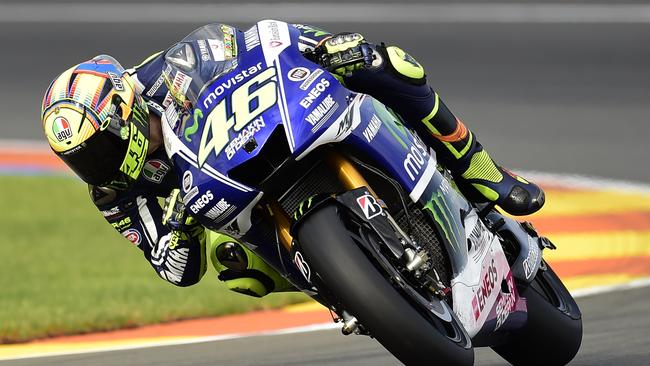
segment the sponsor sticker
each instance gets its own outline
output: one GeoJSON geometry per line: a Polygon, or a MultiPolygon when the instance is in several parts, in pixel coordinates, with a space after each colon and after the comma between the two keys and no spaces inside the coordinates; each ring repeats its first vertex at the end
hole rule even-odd
{"type": "MultiPolygon", "coordinates": [[[[153,97],[155,94],[157,92],[164,82],[164,78],[161,74],[152,87],[146,92],[146,95],[149,97],[153,97]]],[[[168,65],[169,69],[170,68],[172,67],[168,65]]]]}
{"type": "Polygon", "coordinates": [[[173,130],[175,128],[179,118],[179,115],[175,105],[171,102],[167,107],[164,112],[165,116],[167,119],[167,121],[173,130]]]}
{"type": "Polygon", "coordinates": [[[310,74],[310,70],[304,67],[298,67],[291,69],[288,74],[288,79],[295,82],[302,81],[306,79],[310,74]]]}
{"type": "Polygon", "coordinates": [[[367,219],[371,219],[379,215],[383,212],[382,208],[373,196],[369,194],[366,194],[356,199],[357,202],[364,214],[367,219]]]}
{"type": "Polygon", "coordinates": [[[62,142],[72,137],[72,132],[70,123],[68,122],[66,118],[59,116],[54,121],[52,125],[52,131],[54,135],[59,142],[62,142]]]}
{"type": "Polygon", "coordinates": [[[277,22],[273,21],[267,23],[268,27],[268,31],[270,32],[269,46],[272,48],[275,48],[283,45],[283,42],[281,41],[281,37],[277,22]]]}
{"type": "Polygon", "coordinates": [[[472,301],[472,305],[475,319],[478,320],[485,307],[487,299],[489,298],[493,291],[498,280],[498,276],[497,269],[493,258],[488,268],[484,275],[472,301]]]}
{"type": "Polygon", "coordinates": [[[141,243],[141,239],[142,237],[139,231],[136,229],[131,228],[127,230],[122,233],[124,237],[132,243],[137,246],[141,243]]]}
{"type": "Polygon", "coordinates": [[[323,74],[323,70],[321,69],[316,69],[301,83],[300,88],[302,90],[308,90],[313,83],[323,74]]]}
{"type": "Polygon", "coordinates": [[[125,90],[120,76],[115,73],[111,72],[108,72],[109,79],[110,79],[113,86],[116,91],[123,91],[125,90]]]}
{"type": "Polygon", "coordinates": [[[540,250],[535,242],[529,237],[529,251],[526,259],[522,263],[524,270],[526,279],[529,279],[532,275],[536,267],[537,262],[539,255],[540,250]]]}
{"type": "Polygon", "coordinates": [[[249,51],[260,45],[260,40],[257,26],[255,26],[244,32],[245,46],[247,51],[249,51]]]}
{"type": "Polygon", "coordinates": [[[118,221],[112,222],[111,225],[117,230],[121,232],[130,227],[132,223],[131,217],[126,217],[118,221]]]}
{"type": "Polygon", "coordinates": [[[300,102],[301,106],[306,109],[310,107],[315,100],[330,86],[329,80],[325,78],[322,78],[309,92],[300,102]]]}
{"type": "Polygon", "coordinates": [[[171,93],[169,91],[167,92],[162,104],[164,108],[165,107],[168,107],[173,101],[174,100],[171,93]]]}
{"type": "Polygon", "coordinates": [[[161,183],[163,179],[170,169],[168,165],[161,160],[157,159],[153,159],[145,162],[143,169],[143,174],[144,178],[152,182],[157,183],[161,183]]]}
{"type": "Polygon", "coordinates": [[[207,42],[208,45],[212,55],[212,58],[216,61],[224,61],[225,59],[225,51],[224,44],[221,40],[215,39],[208,39],[207,42]]]}
{"type": "Polygon", "coordinates": [[[477,222],[469,236],[469,240],[473,243],[473,251],[476,253],[482,253],[483,249],[488,247],[486,245],[490,243],[492,238],[489,230],[483,225],[481,221],[477,221],[477,222]]]}
{"type": "Polygon", "coordinates": [[[194,186],[196,187],[191,188],[183,197],[183,202],[188,202],[194,198],[198,193],[198,187],[194,186]]]}
{"type": "Polygon", "coordinates": [[[103,215],[105,218],[109,218],[113,216],[117,215],[121,213],[119,206],[116,206],[108,210],[105,210],[101,211],[103,215]]]}
{"type": "Polygon", "coordinates": [[[193,183],[193,177],[192,173],[188,170],[183,173],[182,183],[182,187],[184,192],[188,192],[192,187],[193,183]]]}
{"type": "Polygon", "coordinates": [[[239,151],[244,144],[254,137],[255,134],[265,127],[265,122],[262,116],[260,116],[251,122],[231,140],[225,148],[227,159],[231,160],[235,153],[239,151]]]}
{"type": "Polygon", "coordinates": [[[330,94],[323,100],[319,104],[305,119],[310,125],[314,127],[313,131],[320,128],[323,124],[329,120],[339,107],[338,103],[337,103],[330,94]]]}
{"type": "Polygon", "coordinates": [[[213,200],[214,196],[210,190],[207,190],[206,192],[197,199],[190,205],[190,209],[195,215],[200,210],[210,203],[213,200]]]}
{"type": "Polygon", "coordinates": [[[495,330],[498,330],[504,323],[508,317],[515,309],[516,305],[515,286],[513,277],[511,273],[509,273],[506,279],[507,284],[508,288],[508,293],[501,292],[499,298],[497,302],[496,311],[496,316],[497,320],[496,323],[495,330]]]}
{"type": "Polygon", "coordinates": [[[375,137],[383,124],[377,115],[373,115],[368,125],[364,131],[363,130],[363,135],[367,141],[368,142],[370,143],[375,137]]]}
{"type": "Polygon", "coordinates": [[[191,83],[192,79],[186,74],[180,71],[177,71],[175,76],[172,82],[168,87],[171,95],[179,104],[183,104],[186,100],[185,95],[191,83]]]}
{"type": "Polygon", "coordinates": [[[414,140],[414,144],[410,146],[410,151],[407,155],[403,163],[403,166],[409,177],[411,181],[415,181],[417,177],[421,174],[426,163],[427,153],[426,149],[421,141],[416,137],[414,140]]]}
{"type": "Polygon", "coordinates": [[[311,283],[311,271],[309,266],[300,252],[296,251],[295,255],[294,256],[294,262],[297,267],[300,271],[306,280],[311,283]]]}
{"type": "Polygon", "coordinates": [[[197,42],[201,56],[201,60],[205,62],[205,61],[209,61],[211,57],[208,48],[207,41],[205,40],[199,39],[201,40],[197,40],[197,42]]]}
{"type": "Polygon", "coordinates": [[[220,221],[232,213],[236,208],[230,204],[222,197],[217,203],[204,214],[204,216],[214,221],[220,221]]]}
{"type": "Polygon", "coordinates": [[[223,34],[223,42],[224,54],[226,59],[230,59],[237,56],[236,47],[236,40],[234,34],[234,30],[227,26],[221,26],[223,34]]]}
{"type": "Polygon", "coordinates": [[[262,62],[241,71],[235,75],[217,85],[213,91],[207,95],[203,101],[203,105],[206,110],[218,99],[218,97],[227,91],[239,85],[250,77],[258,73],[262,68],[262,62]]]}

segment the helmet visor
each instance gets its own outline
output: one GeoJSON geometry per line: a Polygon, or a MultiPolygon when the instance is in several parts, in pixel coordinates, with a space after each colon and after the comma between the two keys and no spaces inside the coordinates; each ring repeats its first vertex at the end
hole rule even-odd
{"type": "Polygon", "coordinates": [[[147,120],[148,111],[145,102],[138,96],[132,109],[127,107],[123,102],[117,101],[115,111],[102,123],[101,132],[95,134],[82,144],[70,150],[57,154],[81,179],[90,184],[101,186],[110,186],[117,189],[127,189],[137,180],[145,162],[149,143],[148,118],[147,120]]]}

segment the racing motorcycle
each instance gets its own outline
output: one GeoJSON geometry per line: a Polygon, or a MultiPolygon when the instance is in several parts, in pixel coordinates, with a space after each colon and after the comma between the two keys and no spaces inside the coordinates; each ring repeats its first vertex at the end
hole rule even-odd
{"type": "Polygon", "coordinates": [[[577,354],[582,338],[581,312],[570,294],[542,256],[542,250],[555,248],[528,223],[520,223],[499,213],[492,204],[473,205],[458,192],[450,175],[437,164],[435,155],[397,115],[371,96],[352,92],[327,71],[359,56],[353,53],[309,60],[298,49],[299,32],[281,21],[261,21],[244,33],[226,26],[212,25],[201,28],[167,51],[165,75],[176,103],[170,103],[162,117],[165,148],[177,168],[187,211],[208,229],[239,239],[297,287],[330,309],[342,326],[342,333],[370,335],[406,365],[473,365],[473,347],[488,346],[514,365],[565,365],[577,354]]]}

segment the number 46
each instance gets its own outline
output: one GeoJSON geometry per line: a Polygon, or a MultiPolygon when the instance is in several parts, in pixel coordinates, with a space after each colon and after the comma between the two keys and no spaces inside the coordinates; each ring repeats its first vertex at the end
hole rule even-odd
{"type": "Polygon", "coordinates": [[[229,141],[229,131],[232,127],[236,133],[245,127],[262,113],[277,103],[276,74],[275,68],[268,68],[245,83],[232,92],[231,97],[232,115],[228,116],[226,108],[226,102],[229,98],[224,98],[218,103],[207,117],[201,138],[198,156],[198,164],[201,168],[213,151],[216,156],[220,153],[229,141]],[[256,99],[258,103],[253,103],[256,99]]]}

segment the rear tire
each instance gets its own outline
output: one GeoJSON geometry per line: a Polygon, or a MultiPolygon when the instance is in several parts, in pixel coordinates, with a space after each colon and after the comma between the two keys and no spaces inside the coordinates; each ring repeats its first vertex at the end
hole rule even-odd
{"type": "Polygon", "coordinates": [[[582,337],[582,323],[580,311],[575,301],[554,271],[547,264],[548,270],[540,270],[529,287],[521,291],[521,296],[527,299],[528,313],[528,320],[524,329],[513,334],[511,341],[505,345],[493,348],[496,352],[513,365],[548,366],[559,366],[568,364],[574,357],[580,348],[582,337]]]}
{"type": "MultiPolygon", "coordinates": [[[[302,254],[310,265],[312,280],[316,274],[346,310],[356,317],[363,326],[374,337],[389,351],[406,365],[453,365],[466,366],[473,365],[474,355],[471,344],[467,347],[450,339],[439,332],[437,328],[426,320],[377,269],[350,235],[340,219],[337,206],[329,205],[321,208],[307,216],[301,224],[297,234],[302,254]]],[[[453,321],[459,321],[454,316],[453,321]]]]}

